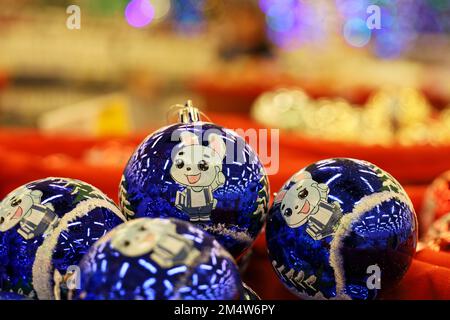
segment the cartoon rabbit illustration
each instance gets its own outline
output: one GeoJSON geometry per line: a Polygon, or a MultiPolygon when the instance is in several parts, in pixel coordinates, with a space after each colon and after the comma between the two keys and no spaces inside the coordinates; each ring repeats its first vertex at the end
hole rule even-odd
{"type": "Polygon", "coordinates": [[[28,240],[40,235],[45,234],[52,230],[57,224],[59,220],[58,216],[55,214],[53,206],[50,204],[41,204],[42,191],[36,190],[31,190],[27,188],[20,188],[7,196],[0,204],[0,232],[4,232],[11,229],[19,223],[20,227],[17,232],[24,238],[28,240]]]}
{"type": "Polygon", "coordinates": [[[225,183],[225,177],[222,171],[222,163],[226,153],[226,147],[225,143],[221,137],[214,133],[210,134],[208,139],[209,145],[205,146],[201,145],[197,135],[191,132],[183,132],[181,135],[181,148],[174,156],[173,163],[170,172],[173,179],[178,183],[186,187],[183,191],[178,191],[176,197],[175,203],[176,207],[185,212],[190,216],[190,221],[206,221],[210,220],[210,214],[217,204],[217,199],[214,198],[213,192],[225,183]]]}
{"type": "Polygon", "coordinates": [[[111,237],[111,246],[126,256],[131,257],[137,257],[149,254],[151,259],[163,268],[169,268],[179,264],[191,265],[200,254],[200,251],[194,247],[192,240],[188,239],[176,232],[176,225],[167,220],[157,219],[140,218],[131,221],[117,228],[113,233],[111,237]]]}
{"type": "Polygon", "coordinates": [[[289,227],[296,228],[308,223],[306,231],[314,240],[319,240],[334,234],[337,225],[342,217],[342,213],[339,205],[336,201],[331,204],[327,202],[329,189],[326,184],[319,183],[313,180],[311,175],[307,170],[295,175],[292,181],[296,183],[287,190],[284,190],[277,195],[274,203],[280,203],[280,209],[283,217],[289,227]]]}

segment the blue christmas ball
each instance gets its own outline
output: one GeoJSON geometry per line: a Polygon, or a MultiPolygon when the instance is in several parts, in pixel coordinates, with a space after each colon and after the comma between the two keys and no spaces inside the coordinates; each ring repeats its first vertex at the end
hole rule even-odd
{"type": "Polygon", "coordinates": [[[161,129],[147,137],[132,155],[124,171],[120,187],[120,205],[123,212],[129,217],[170,217],[192,222],[214,236],[235,258],[249,248],[262,229],[268,208],[269,194],[269,186],[266,173],[257,155],[245,141],[234,132],[211,123],[192,122],[175,124],[161,129]]]}
{"type": "Polygon", "coordinates": [[[4,292],[0,291],[0,301],[3,300],[30,300],[26,296],[18,294],[11,292],[4,292]]]}
{"type": "Polygon", "coordinates": [[[417,242],[417,228],[416,215],[411,202],[401,185],[388,173],[366,161],[342,158],[319,161],[301,170],[289,179],[277,194],[267,220],[266,234],[269,256],[276,273],[285,285],[301,298],[328,299],[372,299],[378,296],[383,289],[389,289],[399,281],[410,266],[417,242]]]}
{"type": "Polygon", "coordinates": [[[261,299],[257,293],[250,287],[245,283],[244,282],[242,283],[244,291],[244,296],[243,300],[253,301],[257,301],[261,300],[261,299]]]}
{"type": "Polygon", "coordinates": [[[74,299],[99,300],[193,300],[239,299],[244,295],[238,270],[231,255],[209,234],[184,221],[173,219],[161,219],[139,218],[128,222],[112,230],[99,240],[90,250],[80,264],[80,273],[81,287],[74,295],[74,299]]]}
{"type": "Polygon", "coordinates": [[[67,270],[77,265],[90,246],[108,231],[125,221],[125,217],[114,203],[98,189],[81,181],[63,178],[47,178],[26,184],[9,193],[0,204],[0,290],[10,291],[25,295],[31,298],[46,299],[59,299],[67,270]]]}

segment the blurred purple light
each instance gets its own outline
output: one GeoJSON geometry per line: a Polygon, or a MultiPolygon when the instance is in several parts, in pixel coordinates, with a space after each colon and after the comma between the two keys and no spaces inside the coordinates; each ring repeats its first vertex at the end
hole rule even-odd
{"type": "Polygon", "coordinates": [[[365,0],[335,0],[337,10],[345,17],[351,17],[365,15],[367,7],[368,7],[369,3],[369,1],[365,0]]]}
{"type": "Polygon", "coordinates": [[[269,7],[266,13],[267,15],[267,23],[270,28],[275,31],[281,32],[285,32],[290,30],[294,26],[295,20],[295,16],[293,11],[288,6],[281,4],[283,5],[273,5],[269,7]]]}
{"type": "Polygon", "coordinates": [[[313,42],[319,39],[324,34],[323,30],[324,26],[317,13],[309,2],[294,0],[259,0],[259,5],[261,9],[266,15],[266,20],[269,37],[274,44],[285,49],[295,49],[307,42],[313,42]]]}
{"type": "Polygon", "coordinates": [[[263,12],[267,12],[267,11],[269,8],[272,2],[271,0],[259,0],[259,6],[263,12]]]}
{"type": "Polygon", "coordinates": [[[149,0],[131,0],[128,4],[125,10],[125,17],[129,25],[136,28],[141,28],[149,24],[153,20],[154,16],[154,9],[149,0]]]}
{"type": "Polygon", "coordinates": [[[377,56],[388,59],[392,59],[400,56],[404,49],[403,45],[394,34],[388,34],[382,38],[378,38],[374,45],[377,56]]]}

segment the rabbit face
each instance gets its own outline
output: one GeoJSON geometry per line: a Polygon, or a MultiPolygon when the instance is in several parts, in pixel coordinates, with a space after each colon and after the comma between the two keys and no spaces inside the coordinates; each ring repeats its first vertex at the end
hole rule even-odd
{"type": "Polygon", "coordinates": [[[34,203],[39,203],[43,192],[36,190],[33,191],[26,188],[21,188],[11,193],[1,202],[0,207],[0,231],[3,232],[8,230],[15,226],[25,215],[31,211],[34,203]]]}
{"type": "Polygon", "coordinates": [[[319,184],[311,178],[311,175],[307,172],[303,172],[301,175],[294,178],[296,183],[287,190],[281,191],[277,197],[276,202],[280,202],[280,207],[281,213],[287,224],[291,227],[298,227],[306,223],[310,215],[317,213],[320,201],[326,201],[329,187],[324,184],[319,184]]]}
{"type": "Polygon", "coordinates": [[[225,144],[221,138],[215,134],[211,134],[209,140],[209,146],[204,146],[199,144],[197,136],[189,132],[183,132],[181,136],[183,147],[175,154],[170,171],[172,178],[178,183],[185,186],[194,187],[207,187],[213,184],[219,171],[222,171],[222,162],[225,155],[225,144]]]}
{"type": "Polygon", "coordinates": [[[112,247],[119,251],[124,255],[130,257],[135,257],[144,255],[150,252],[157,244],[162,234],[161,230],[165,228],[167,224],[162,221],[159,222],[143,218],[145,219],[137,219],[129,222],[117,228],[112,237],[111,243],[112,247]]]}

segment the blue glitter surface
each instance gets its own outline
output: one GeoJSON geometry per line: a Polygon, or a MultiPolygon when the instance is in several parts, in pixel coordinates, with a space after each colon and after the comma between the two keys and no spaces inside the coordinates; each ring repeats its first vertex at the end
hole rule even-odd
{"type": "Polygon", "coordinates": [[[417,225],[415,213],[404,190],[392,176],[368,162],[350,159],[331,159],[317,162],[305,168],[291,178],[281,189],[269,213],[266,230],[269,255],[275,270],[282,281],[289,289],[303,297],[318,298],[341,298],[345,296],[356,299],[372,299],[378,296],[380,290],[367,288],[367,279],[373,273],[368,273],[367,268],[372,265],[377,265],[381,271],[381,290],[392,287],[402,278],[410,265],[417,241],[417,225]],[[338,270],[346,284],[341,292],[337,292],[336,272],[330,259],[331,242],[341,240],[336,256],[342,263],[338,270]],[[357,207],[364,205],[370,197],[371,201],[359,216],[350,222],[349,231],[335,240],[336,235],[343,231],[340,221],[357,207]],[[328,217],[334,211],[338,218],[330,234],[320,231],[328,220],[324,216],[328,217]],[[315,201],[312,197],[315,190],[321,191],[325,198],[321,211],[314,213],[315,201]],[[300,211],[306,213],[309,209],[310,214],[302,224],[293,225],[299,220],[294,220],[300,211]],[[391,194],[383,200],[376,199],[377,195],[386,195],[391,194]],[[321,223],[314,221],[324,212],[321,223]],[[297,198],[288,198],[293,189],[297,198]],[[309,194],[302,194],[305,184],[309,194]],[[305,205],[305,198],[311,200],[305,205]]]}
{"type": "MultiPolygon", "coordinates": [[[[236,257],[243,253],[252,243],[261,230],[268,210],[269,190],[268,180],[263,167],[255,153],[245,141],[234,132],[209,123],[198,122],[191,124],[177,124],[163,128],[147,137],[142,144],[138,147],[125,168],[120,190],[120,204],[123,211],[131,217],[170,217],[192,222],[215,236],[220,243],[236,257]],[[221,169],[224,179],[224,183],[212,192],[212,197],[217,200],[216,207],[209,211],[207,221],[193,221],[191,217],[187,211],[176,207],[176,200],[177,194],[188,189],[185,185],[178,183],[170,173],[175,164],[171,157],[190,148],[181,140],[180,135],[187,132],[191,132],[197,135],[200,145],[206,148],[210,147],[209,140],[214,133],[226,144],[225,156],[221,163],[221,169]]],[[[196,167],[197,163],[190,164],[196,167]]]]}
{"type": "MultiPolygon", "coordinates": [[[[7,196],[0,204],[0,215],[3,219],[2,227],[7,223],[7,219],[10,219],[14,210],[21,210],[22,214],[20,222],[10,229],[0,231],[0,289],[7,291],[14,291],[35,298],[37,294],[33,285],[33,266],[35,262],[37,252],[49,235],[53,235],[54,229],[58,227],[59,223],[64,216],[86,200],[97,199],[115,206],[112,201],[97,189],[86,183],[76,180],[61,178],[48,178],[30,183],[17,189],[7,196]],[[42,212],[46,212],[46,216],[42,219],[40,223],[48,222],[54,218],[55,222],[48,225],[46,232],[38,232],[33,236],[23,235],[24,221],[31,220],[32,215],[39,216],[42,212]],[[33,206],[29,209],[25,205],[27,197],[31,194],[39,195],[34,200],[33,206]],[[20,203],[16,200],[22,199],[20,203]]],[[[68,226],[58,235],[57,244],[53,250],[51,258],[51,268],[58,271],[61,275],[65,274],[68,266],[77,264],[93,243],[114,227],[123,222],[123,217],[117,216],[115,212],[103,207],[92,206],[89,211],[69,221],[68,226]]],[[[53,269],[50,281],[53,281],[53,269]]],[[[39,229],[39,225],[35,229],[39,229]]]]}
{"type": "Polygon", "coordinates": [[[156,300],[165,299],[198,300],[237,299],[243,297],[243,290],[238,270],[233,259],[212,236],[186,222],[175,219],[157,219],[139,218],[119,226],[97,242],[83,259],[80,264],[81,270],[81,289],[76,292],[75,299],[98,300],[108,299],[117,300],[156,300]],[[142,251],[135,252],[136,243],[142,243],[140,239],[147,239],[147,244],[152,243],[142,251]],[[171,252],[171,256],[165,258],[162,262],[156,258],[161,253],[171,252]],[[143,231],[145,238],[138,238],[143,231]]]}
{"type": "Polygon", "coordinates": [[[30,300],[25,296],[10,292],[1,292],[0,290],[0,301],[3,300],[30,300]]]}

